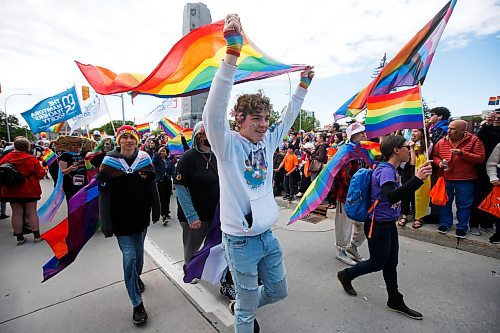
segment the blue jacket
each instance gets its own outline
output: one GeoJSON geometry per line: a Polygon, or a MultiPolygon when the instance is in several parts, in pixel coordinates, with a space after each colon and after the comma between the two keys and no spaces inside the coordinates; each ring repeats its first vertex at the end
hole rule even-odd
{"type": "Polygon", "coordinates": [[[175,167],[171,159],[167,157],[164,162],[161,158],[160,155],[156,155],[153,159],[153,163],[154,169],[156,173],[156,181],[172,180],[175,176],[175,167]]]}

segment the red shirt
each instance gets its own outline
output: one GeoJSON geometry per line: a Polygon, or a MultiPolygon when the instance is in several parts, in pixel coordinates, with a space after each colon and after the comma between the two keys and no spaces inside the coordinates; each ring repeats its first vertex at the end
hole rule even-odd
{"type": "Polygon", "coordinates": [[[29,153],[14,151],[9,153],[0,160],[0,165],[6,163],[12,164],[15,168],[26,180],[22,185],[6,187],[8,186],[2,186],[0,192],[0,197],[5,199],[14,198],[40,198],[42,191],[39,182],[39,180],[43,179],[46,173],[45,169],[41,165],[37,158],[29,153]]]}

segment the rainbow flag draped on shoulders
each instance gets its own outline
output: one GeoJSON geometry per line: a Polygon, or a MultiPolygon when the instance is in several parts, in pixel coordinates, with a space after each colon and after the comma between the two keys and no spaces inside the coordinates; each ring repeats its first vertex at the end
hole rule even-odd
{"type": "Polygon", "coordinates": [[[310,185],[293,212],[288,223],[291,224],[307,215],[314,210],[321,204],[328,194],[333,184],[334,179],[338,172],[342,169],[351,161],[357,159],[364,159],[367,163],[371,165],[375,163],[374,157],[380,154],[380,144],[368,141],[363,141],[357,144],[349,143],[342,145],[331,159],[323,168],[317,177],[310,185]]]}
{"type": "Polygon", "coordinates": [[[422,104],[419,86],[413,88],[389,94],[368,97],[367,104],[367,111],[365,121],[366,134],[368,138],[373,138],[393,132],[397,130],[408,129],[418,129],[424,127],[424,118],[422,104]]]}
{"type": "Polygon", "coordinates": [[[360,113],[366,106],[368,96],[386,95],[393,89],[398,87],[413,86],[423,83],[428,71],[441,37],[444,30],[456,4],[456,0],[451,0],[408,42],[388,64],[384,67],[373,81],[366,87],[352,97],[334,113],[335,119],[339,119],[348,116],[353,117],[360,113]]]}
{"type": "MultiPolygon", "coordinates": [[[[106,68],[75,62],[89,83],[97,93],[106,95],[131,91],[133,96],[137,94],[146,94],[161,97],[175,97],[195,95],[209,90],[215,74],[226,52],[226,42],[223,36],[224,20],[201,27],[192,31],[175,44],[166,56],[149,75],[130,73],[117,74],[106,68]]],[[[235,84],[262,79],[305,69],[306,65],[289,65],[281,63],[267,55],[252,43],[245,35],[244,42],[238,62],[238,69],[235,76],[235,84]]]]}

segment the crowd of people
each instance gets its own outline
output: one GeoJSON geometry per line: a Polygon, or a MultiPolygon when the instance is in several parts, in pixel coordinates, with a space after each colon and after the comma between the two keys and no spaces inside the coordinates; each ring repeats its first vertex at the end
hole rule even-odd
{"type": "MultiPolygon", "coordinates": [[[[5,203],[9,202],[12,209],[12,225],[18,246],[26,242],[25,234],[33,233],[35,242],[41,241],[36,207],[42,193],[40,182],[49,172],[56,186],[59,175],[63,177],[62,188],[68,201],[93,178],[99,179],[99,217],[102,231],[106,237],[116,236],[122,254],[125,285],[133,307],[133,323],[140,324],[148,320],[141,293],[146,289],[141,277],[144,253],[144,241],[150,221],[167,223],[171,218],[170,200],[175,186],[177,201],[177,216],[181,226],[185,267],[202,245],[219,210],[223,247],[228,267],[221,280],[220,293],[232,300],[230,310],[235,315],[235,332],[254,332],[260,329],[255,315],[258,308],[287,298],[288,289],[282,250],[278,239],[273,235],[272,227],[278,220],[279,210],[274,197],[281,196],[290,202],[302,196],[324,167],[343,145],[351,145],[367,140],[363,123],[353,122],[342,131],[340,124],[334,122],[327,132],[296,131],[291,127],[299,112],[314,75],[313,67],[308,67],[301,73],[300,82],[281,120],[269,127],[271,101],[261,92],[239,96],[233,109],[235,128],[230,128],[227,113],[237,62],[243,41],[238,16],[230,15],[226,20],[224,31],[228,51],[213,81],[201,122],[194,126],[192,148],[183,138],[184,154],[171,156],[166,133],[141,137],[135,127],[126,125],[119,128],[114,137],[94,133],[92,145],[70,140],[63,145],[41,141],[34,144],[24,137],[16,137],[13,143],[3,143],[0,162],[1,202],[0,220],[7,218],[5,203]],[[57,162],[44,166],[39,160],[45,149],[51,149],[57,154],[57,162]]],[[[431,110],[427,128],[406,130],[373,140],[380,142],[381,160],[374,169],[371,184],[370,203],[374,208],[365,222],[351,220],[345,212],[346,200],[352,178],[359,170],[371,168],[364,159],[351,160],[335,177],[325,204],[328,209],[336,209],[335,222],[336,258],[350,267],[338,273],[338,278],[348,295],[357,296],[351,281],[365,274],[382,270],[387,287],[389,308],[420,320],[423,315],[407,306],[398,288],[396,269],[399,249],[397,227],[405,227],[413,215],[412,228],[419,229],[425,224],[438,224],[437,231],[446,234],[454,223],[452,204],[456,203],[456,238],[465,238],[468,232],[474,235],[490,233],[490,243],[500,243],[499,219],[477,208],[500,181],[500,110],[490,113],[475,134],[469,133],[465,120],[452,120],[449,109],[438,107],[431,110]],[[439,206],[431,201],[431,190],[441,178],[445,181],[446,204],[439,206]],[[371,257],[365,260],[357,250],[366,239],[371,257]]]]}

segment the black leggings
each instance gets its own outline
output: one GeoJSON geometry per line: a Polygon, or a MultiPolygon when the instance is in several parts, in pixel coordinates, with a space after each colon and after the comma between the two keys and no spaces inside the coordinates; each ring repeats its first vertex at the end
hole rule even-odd
{"type": "MultiPolygon", "coordinates": [[[[369,251],[370,255],[370,259],[359,263],[345,270],[348,279],[352,280],[362,275],[382,270],[387,290],[389,296],[394,296],[399,295],[398,289],[397,276],[398,254],[399,248],[398,235],[395,221],[385,222],[376,222],[375,220],[371,238],[367,238],[369,251]]],[[[365,223],[364,228],[365,235],[368,235],[371,223],[371,220],[365,223]]]]}

